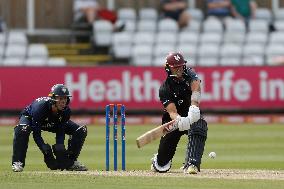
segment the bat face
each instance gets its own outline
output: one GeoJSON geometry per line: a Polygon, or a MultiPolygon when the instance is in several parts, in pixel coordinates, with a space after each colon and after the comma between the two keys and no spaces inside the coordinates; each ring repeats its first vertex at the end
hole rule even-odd
{"type": "Polygon", "coordinates": [[[176,129],[174,126],[174,124],[175,120],[173,120],[169,122],[155,128],[149,131],[148,131],[142,135],[137,138],[136,141],[138,148],[140,148],[148,144],[157,139],[162,137],[164,135],[176,129]]]}

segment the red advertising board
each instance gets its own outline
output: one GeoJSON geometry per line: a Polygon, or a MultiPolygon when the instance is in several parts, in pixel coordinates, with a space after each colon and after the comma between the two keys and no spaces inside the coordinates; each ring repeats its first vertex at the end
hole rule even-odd
{"type": "MultiPolygon", "coordinates": [[[[103,109],[107,103],[121,103],[125,104],[128,110],[156,110],[161,109],[161,105],[159,101],[158,94],[159,86],[166,76],[164,69],[160,67],[105,66],[103,67],[74,67],[52,68],[40,68],[22,67],[16,68],[2,67],[0,70],[0,110],[20,110],[28,104],[35,98],[47,95],[52,85],[58,83],[62,83],[66,84],[72,95],[71,108],[76,109],[94,110],[103,109]]],[[[262,109],[266,110],[277,109],[284,109],[284,67],[210,67],[206,68],[202,67],[195,68],[202,81],[202,103],[201,105],[203,109],[262,109]]]]}

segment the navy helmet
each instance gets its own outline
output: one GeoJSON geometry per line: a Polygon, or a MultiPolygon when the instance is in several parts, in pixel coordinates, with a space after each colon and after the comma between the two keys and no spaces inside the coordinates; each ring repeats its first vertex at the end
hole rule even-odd
{"type": "Polygon", "coordinates": [[[51,90],[48,96],[55,101],[55,97],[60,96],[66,96],[67,98],[67,103],[68,105],[70,101],[70,97],[72,97],[69,92],[68,88],[63,84],[55,84],[51,89],[51,90]]]}

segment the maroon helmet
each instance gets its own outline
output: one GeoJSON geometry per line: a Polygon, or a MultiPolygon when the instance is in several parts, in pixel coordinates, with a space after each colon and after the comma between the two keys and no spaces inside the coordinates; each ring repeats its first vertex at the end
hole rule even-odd
{"type": "Polygon", "coordinates": [[[178,67],[185,66],[186,62],[184,59],[183,55],[180,53],[171,52],[167,55],[166,60],[166,65],[168,65],[170,67],[178,67]]]}
{"type": "Polygon", "coordinates": [[[169,76],[173,76],[171,72],[170,68],[181,67],[183,67],[184,71],[186,68],[186,62],[188,61],[185,61],[183,56],[182,54],[178,52],[179,53],[173,52],[171,52],[167,55],[166,60],[165,69],[168,75],[169,76]]]}

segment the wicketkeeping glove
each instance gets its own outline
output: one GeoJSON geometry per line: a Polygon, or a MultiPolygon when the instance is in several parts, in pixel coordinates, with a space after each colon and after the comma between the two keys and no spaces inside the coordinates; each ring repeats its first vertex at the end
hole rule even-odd
{"type": "Polygon", "coordinates": [[[51,169],[51,170],[55,170],[58,169],[58,165],[56,159],[55,159],[53,154],[52,151],[51,146],[48,144],[44,144],[41,148],[41,150],[44,156],[44,162],[46,163],[47,167],[51,169]]]}
{"type": "Polygon", "coordinates": [[[64,144],[55,144],[52,146],[53,150],[53,151],[56,157],[56,160],[58,164],[60,169],[62,170],[67,169],[73,165],[74,163],[74,161],[70,159],[69,158],[68,152],[65,148],[64,144]]]}

